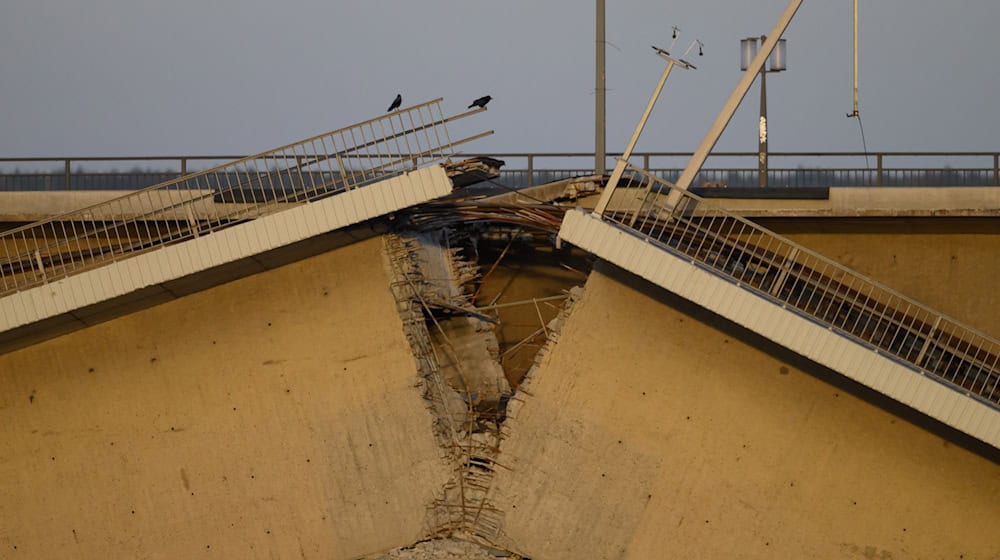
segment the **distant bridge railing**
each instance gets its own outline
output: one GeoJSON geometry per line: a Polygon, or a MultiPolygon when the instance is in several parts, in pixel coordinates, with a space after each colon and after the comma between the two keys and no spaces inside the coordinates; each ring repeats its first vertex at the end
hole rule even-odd
{"type": "MultiPolygon", "coordinates": [[[[773,187],[892,186],[1000,186],[1000,152],[770,152],[769,185],[773,187]]],[[[0,158],[0,191],[101,190],[128,190],[139,189],[247,157],[243,155],[139,156],[0,158]]],[[[542,184],[569,177],[593,174],[593,154],[581,152],[509,152],[485,154],[507,162],[496,182],[515,188],[542,184]]],[[[758,184],[757,152],[719,152],[713,154],[694,181],[692,186],[753,186],[758,184]]],[[[647,152],[633,154],[630,163],[669,181],[676,181],[691,154],[682,152],[647,152]]],[[[609,154],[607,169],[611,169],[618,154],[609,154]]]]}

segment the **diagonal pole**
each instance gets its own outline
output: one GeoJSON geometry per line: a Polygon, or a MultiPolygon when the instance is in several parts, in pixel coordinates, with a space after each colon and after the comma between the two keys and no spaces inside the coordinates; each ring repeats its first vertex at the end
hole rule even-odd
{"type": "Polygon", "coordinates": [[[739,106],[781,38],[801,4],[803,0],[791,0],[759,51],[745,71],[743,76],[690,160],[667,199],[666,204],[668,208],[675,208],[681,197],[681,191],[688,189],[739,106]]]}
{"type": "MultiPolygon", "coordinates": [[[[663,51],[657,49],[659,55],[665,58],[668,62],[639,122],[634,130],[633,134],[621,157],[617,161],[614,169],[594,210],[595,215],[600,216],[606,208],[630,158],[632,152],[657,101],[660,94],[671,71],[678,62],[671,58],[663,55],[663,51]]],[[[685,63],[679,62],[686,68],[691,66],[685,63]]]]}

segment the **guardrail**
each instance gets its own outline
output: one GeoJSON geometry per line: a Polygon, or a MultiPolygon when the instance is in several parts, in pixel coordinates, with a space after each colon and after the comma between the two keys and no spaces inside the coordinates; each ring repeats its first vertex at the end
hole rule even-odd
{"type": "Polygon", "coordinates": [[[642,188],[617,188],[603,217],[632,230],[663,249],[709,269],[758,294],[914,368],[996,408],[1000,408],[1000,342],[844,266],[745,219],[729,213],[695,195],[642,170],[631,167],[631,184],[642,188]]]}
{"type": "Polygon", "coordinates": [[[456,141],[449,139],[446,123],[482,111],[478,109],[450,117],[443,116],[438,99],[331,132],[162,183],[96,205],[0,233],[0,295],[42,284],[103,263],[221,229],[242,221],[275,212],[291,203],[314,200],[366,185],[439,160],[442,154],[451,153],[455,146],[485,134],[456,141]]]}
{"type": "MultiPolygon", "coordinates": [[[[769,185],[793,187],[815,186],[1000,186],[1000,152],[882,152],[867,154],[860,152],[771,152],[770,157],[769,185]]],[[[220,162],[242,159],[241,155],[209,155],[205,156],[144,156],[57,158],[0,158],[0,191],[23,190],[57,190],[136,189],[174,179],[220,162]],[[117,171],[118,166],[132,167],[127,171],[117,171]]],[[[510,187],[533,186],[573,176],[593,174],[593,154],[580,152],[555,152],[547,153],[507,152],[487,155],[507,161],[499,181],[510,187]]],[[[758,184],[757,152],[719,152],[713,154],[693,184],[724,184],[730,186],[753,186],[758,184]]],[[[680,152],[647,152],[633,154],[631,162],[669,181],[677,178],[691,154],[680,152]]],[[[612,159],[621,154],[609,154],[612,159]]]]}

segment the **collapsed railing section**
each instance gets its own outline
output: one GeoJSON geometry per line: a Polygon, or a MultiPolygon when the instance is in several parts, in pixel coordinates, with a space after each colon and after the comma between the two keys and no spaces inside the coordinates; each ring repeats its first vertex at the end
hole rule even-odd
{"type": "Polygon", "coordinates": [[[489,133],[481,134],[455,142],[448,136],[447,123],[483,110],[479,109],[445,118],[440,107],[441,98],[367,121],[160,184],[109,201],[11,230],[0,235],[0,295],[22,290],[137,253],[204,234],[280,210],[290,203],[311,201],[377,182],[452,155],[455,146],[489,133]]]}
{"type": "Polygon", "coordinates": [[[931,309],[875,281],[764,228],[733,214],[642,170],[632,167],[628,185],[617,189],[603,218],[621,224],[669,251],[735,281],[742,286],[898,360],[1000,410],[1000,341],[931,309]]]}

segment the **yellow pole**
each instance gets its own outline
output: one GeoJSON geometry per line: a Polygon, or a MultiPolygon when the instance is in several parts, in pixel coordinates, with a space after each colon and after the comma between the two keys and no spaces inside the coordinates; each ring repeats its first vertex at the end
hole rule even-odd
{"type": "Polygon", "coordinates": [[[619,158],[596,207],[594,213],[599,216],[603,213],[624,171],[632,152],[671,71],[675,64],[674,60],[668,60],[668,63],[653,93],[639,122],[634,130],[633,134],[620,159],[619,158]]]}

